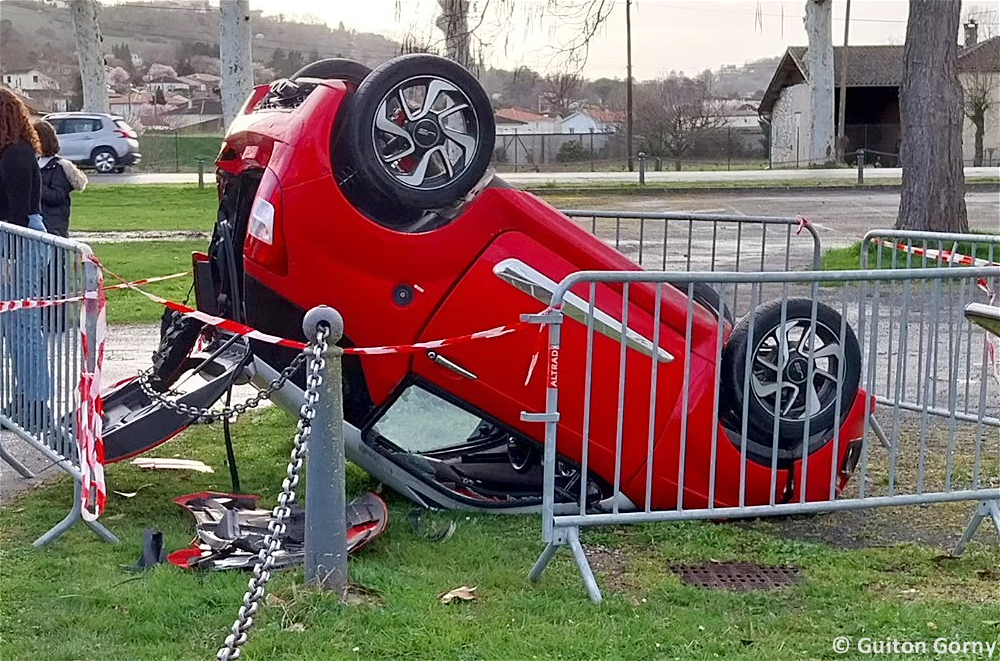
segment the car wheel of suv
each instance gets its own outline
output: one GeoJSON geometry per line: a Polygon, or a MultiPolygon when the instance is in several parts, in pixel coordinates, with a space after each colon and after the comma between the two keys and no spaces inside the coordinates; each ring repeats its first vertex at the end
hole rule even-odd
{"type": "MultiPolygon", "coordinates": [[[[701,282],[693,282],[691,290],[693,300],[713,313],[718,320],[720,309],[723,317],[728,323],[733,324],[733,319],[731,311],[725,303],[717,290],[709,284],[701,282]]],[[[688,290],[687,285],[681,284],[673,285],[687,296],[688,290]]]]}
{"type": "Polygon", "coordinates": [[[830,431],[846,417],[857,395],[860,381],[861,355],[857,338],[849,325],[843,324],[844,332],[841,336],[842,316],[829,306],[817,302],[815,328],[813,332],[811,322],[813,300],[804,298],[792,298],[785,301],[785,321],[782,325],[782,299],[763,304],[736,325],[723,352],[721,388],[728,410],[739,418],[743,413],[744,397],[748,398],[748,424],[756,440],[770,446],[776,417],[778,421],[779,449],[795,447],[802,440],[808,419],[810,436],[830,431]],[[749,392],[744,392],[746,377],[746,351],[750,351],[749,392]],[[841,392],[840,420],[836,420],[836,403],[841,392]],[[754,326],[752,338],[750,334],[751,314],[754,326]]]}
{"type": "Polygon", "coordinates": [[[114,150],[106,147],[95,149],[92,154],[91,161],[93,166],[99,173],[106,174],[114,172],[117,166],[117,155],[114,150]]]}
{"type": "Polygon", "coordinates": [[[408,210],[438,209],[451,205],[471,191],[484,175],[491,159],[495,140],[495,127],[490,100],[478,82],[466,69],[448,59],[426,54],[413,54],[396,58],[380,66],[364,79],[354,97],[343,136],[347,159],[369,195],[388,200],[408,210]]]}
{"type": "Polygon", "coordinates": [[[357,88],[372,69],[358,62],[344,58],[329,58],[310,63],[294,73],[290,78],[295,81],[301,78],[334,79],[345,81],[357,88]]]}

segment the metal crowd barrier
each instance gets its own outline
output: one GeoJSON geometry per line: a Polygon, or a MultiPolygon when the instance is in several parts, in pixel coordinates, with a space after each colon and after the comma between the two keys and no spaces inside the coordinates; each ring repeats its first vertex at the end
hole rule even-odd
{"type": "MultiPolygon", "coordinates": [[[[971,282],[971,286],[944,292],[922,280],[889,284],[873,283],[874,295],[888,308],[876,318],[888,325],[889,341],[884,354],[874,370],[875,378],[873,393],[879,403],[892,404],[911,411],[926,411],[933,415],[1000,427],[1000,407],[988,407],[984,416],[978,409],[979,399],[978,384],[982,377],[973,335],[959,333],[958,326],[964,324],[962,312],[970,302],[995,302],[982,288],[995,289],[997,283],[971,282]],[[944,323],[933,323],[937,315],[928,316],[927,304],[911,307],[907,303],[915,297],[923,298],[935,312],[943,306],[944,323]],[[930,369],[933,364],[945,369],[930,369]]],[[[877,229],[868,232],[863,238],[860,256],[861,268],[892,269],[939,267],[963,269],[974,263],[971,258],[980,253],[980,266],[1000,262],[1000,235],[926,232],[902,230],[877,229]]]]}
{"type": "Polygon", "coordinates": [[[819,236],[812,225],[797,217],[736,215],[678,212],[635,212],[587,210],[560,210],[578,224],[647,270],[684,271],[772,271],[811,267],[818,271],[821,267],[821,248],[819,236]]]}
{"type": "Polygon", "coordinates": [[[985,330],[964,320],[962,301],[986,299],[977,286],[982,280],[997,286],[999,267],[739,273],[577,272],[563,280],[553,294],[549,311],[525,319],[549,326],[547,389],[545,412],[521,414],[524,421],[544,423],[543,552],[529,576],[537,581],[560,545],[570,546],[593,601],[602,599],[579,537],[581,527],[692,519],[724,519],[969,500],[980,504],[955,551],[960,554],[984,518],[990,517],[1000,532],[1000,435],[987,430],[1000,410],[1000,384],[993,369],[985,330]],[[694,290],[710,284],[725,301],[739,288],[736,312],[745,317],[731,330],[725,314],[711,314],[695,304],[694,290]],[[566,459],[587,475],[571,503],[556,502],[555,472],[566,459]],[[888,451],[871,452],[876,416],[886,431],[888,451]],[[924,389],[935,373],[945,389],[936,403],[924,389]],[[610,497],[594,500],[594,479],[610,497]],[[855,378],[860,383],[857,397],[844,390],[855,378]],[[916,370],[924,373],[919,385],[907,376],[916,370]],[[921,323],[935,332],[916,332],[921,323]]]}
{"type": "MultiPolygon", "coordinates": [[[[0,313],[0,429],[7,430],[30,446],[55,466],[72,475],[75,481],[73,505],[66,517],[34,542],[37,547],[49,543],[82,518],[81,494],[82,466],[78,450],[81,373],[94,373],[97,350],[84,353],[83,342],[96,348],[97,314],[84,315],[87,327],[81,328],[81,300],[49,307],[20,309],[0,313]]],[[[99,268],[90,258],[92,250],[83,243],[0,222],[0,302],[51,300],[96,295],[102,284],[99,268]]],[[[26,479],[35,476],[0,443],[0,458],[26,479]]],[[[117,538],[97,521],[86,521],[87,525],[106,541],[117,542],[117,538]]]]}

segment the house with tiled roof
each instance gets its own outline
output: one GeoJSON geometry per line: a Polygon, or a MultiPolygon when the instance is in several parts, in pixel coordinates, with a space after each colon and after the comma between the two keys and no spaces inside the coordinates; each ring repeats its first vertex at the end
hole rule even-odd
{"type": "MultiPolygon", "coordinates": [[[[899,92],[903,71],[903,46],[897,45],[848,46],[847,53],[847,81],[845,134],[848,140],[847,151],[863,148],[885,153],[878,157],[883,165],[895,165],[895,157],[888,155],[898,153],[900,136],[899,123],[899,92]]],[[[789,47],[781,59],[758,107],[758,114],[770,124],[771,163],[774,168],[805,166],[809,140],[809,92],[806,47],[789,47]]],[[[844,47],[834,47],[835,108],[839,108],[841,71],[844,63],[844,47]]]]}
{"type": "Polygon", "coordinates": [[[558,132],[558,118],[538,114],[522,108],[502,108],[495,111],[496,135],[521,134],[533,134],[554,133],[558,132]]]}
{"type": "MultiPolygon", "coordinates": [[[[972,44],[959,53],[957,68],[960,82],[964,91],[967,112],[979,103],[984,111],[982,119],[982,134],[978,136],[982,143],[982,165],[994,165],[1000,162],[1000,36],[972,44]]],[[[976,163],[976,143],[978,131],[971,117],[966,115],[963,129],[963,156],[967,163],[976,163]]],[[[966,24],[966,37],[975,40],[977,27],[966,24]]]]}
{"type": "Polygon", "coordinates": [[[626,122],[624,113],[617,112],[600,109],[582,108],[573,112],[559,122],[560,132],[573,134],[580,133],[584,134],[591,133],[614,133],[626,122]]]}

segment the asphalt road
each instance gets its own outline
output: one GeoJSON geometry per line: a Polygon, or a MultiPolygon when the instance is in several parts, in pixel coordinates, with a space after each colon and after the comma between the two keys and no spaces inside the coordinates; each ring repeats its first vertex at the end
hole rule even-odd
{"type": "MultiPolygon", "coordinates": [[[[691,183],[716,183],[722,185],[730,185],[735,182],[793,181],[808,182],[822,181],[837,182],[856,182],[857,170],[848,168],[829,169],[747,170],[721,171],[646,172],[646,184],[691,183]]],[[[503,179],[514,186],[523,187],[554,183],[562,185],[634,183],[638,181],[638,172],[509,172],[499,174],[503,179]]],[[[90,178],[92,184],[113,183],[156,184],[179,183],[197,183],[198,177],[197,173],[126,173],[128,174],[95,175],[90,178]]],[[[870,168],[865,170],[865,181],[898,181],[901,176],[901,168],[870,168]]],[[[1000,167],[967,167],[965,173],[967,178],[1000,177],[1000,167]]],[[[210,183],[213,179],[212,172],[206,172],[205,181],[210,183]]]]}

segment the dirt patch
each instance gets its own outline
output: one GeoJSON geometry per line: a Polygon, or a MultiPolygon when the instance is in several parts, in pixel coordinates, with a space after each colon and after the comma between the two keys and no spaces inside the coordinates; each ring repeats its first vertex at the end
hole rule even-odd
{"type": "Polygon", "coordinates": [[[209,240],[211,236],[210,232],[188,230],[138,230],[135,231],[74,232],[73,239],[87,243],[115,243],[145,241],[166,241],[209,240]]]}
{"type": "Polygon", "coordinates": [[[601,544],[584,544],[584,550],[588,560],[602,590],[623,593],[634,593],[640,589],[640,583],[629,575],[630,568],[635,566],[633,561],[636,553],[630,549],[612,547],[601,544]]]}

